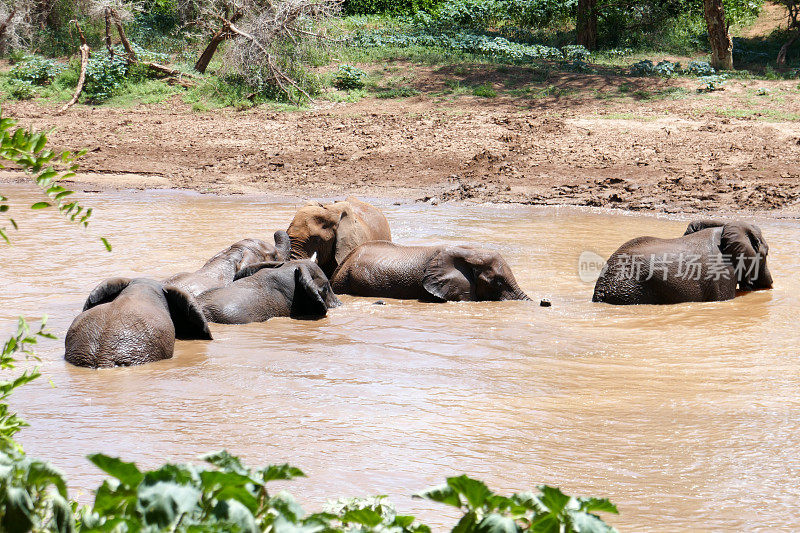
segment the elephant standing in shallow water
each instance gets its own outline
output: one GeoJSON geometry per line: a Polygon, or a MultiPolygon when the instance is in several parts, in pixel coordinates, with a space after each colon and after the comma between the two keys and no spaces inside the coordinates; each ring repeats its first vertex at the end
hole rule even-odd
{"type": "Polygon", "coordinates": [[[317,202],[310,202],[298,211],[287,230],[291,243],[290,259],[307,259],[317,254],[317,263],[329,278],[338,266],[351,251],[361,244],[375,240],[391,241],[391,232],[385,216],[375,207],[354,197],[348,197],[345,201],[324,205],[317,202]]]}
{"type": "Polygon", "coordinates": [[[759,228],[754,225],[742,222],[728,222],[713,220],[701,220],[690,223],[683,236],[675,239],[663,239],[652,237],[640,237],[623,244],[609,259],[595,286],[593,301],[615,304],[668,304],[696,301],[720,301],[735,298],[737,288],[746,291],[771,288],[773,280],[767,265],[768,247],[759,228]]]}
{"type": "Polygon", "coordinates": [[[306,260],[282,262],[270,262],[250,266],[239,273],[236,281],[226,287],[214,289],[203,293],[197,299],[209,321],[218,323],[237,324],[266,321],[270,318],[282,316],[301,317],[324,317],[328,309],[342,305],[331,288],[328,278],[314,262],[306,260]]]}
{"type": "Polygon", "coordinates": [[[509,266],[499,253],[470,246],[402,246],[389,242],[378,241],[363,244],[354,250],[346,257],[333,276],[331,282],[334,292],[354,295],[437,301],[531,300],[518,285],[509,266]]]}
{"type": "Polygon", "coordinates": [[[245,268],[253,264],[269,261],[282,261],[288,259],[290,248],[290,242],[288,234],[283,230],[275,232],[274,237],[275,245],[256,239],[244,239],[219,252],[210,259],[198,270],[194,272],[177,274],[167,279],[165,284],[182,289],[196,297],[201,293],[214,288],[223,287],[233,282],[236,274],[245,268]]]}
{"type": "Polygon", "coordinates": [[[65,338],[65,359],[75,365],[95,368],[132,365],[172,358],[175,339],[212,339],[210,332],[201,309],[192,296],[177,288],[164,286],[157,281],[146,279],[111,278],[102,283],[92,291],[87,299],[82,312],[72,323],[65,338]]]}

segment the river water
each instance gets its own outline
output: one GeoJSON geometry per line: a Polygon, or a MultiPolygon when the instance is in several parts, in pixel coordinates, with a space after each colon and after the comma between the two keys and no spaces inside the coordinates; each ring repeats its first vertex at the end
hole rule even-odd
{"type": "MultiPolygon", "coordinates": [[[[800,223],[789,220],[757,219],[769,244],[775,288],[719,303],[617,307],[591,303],[593,284],[578,279],[578,257],[585,250],[607,257],[623,242],[638,235],[678,236],[688,221],[565,208],[378,203],[390,220],[395,242],[410,244],[463,243],[484,245],[503,252],[522,287],[536,302],[462,303],[433,304],[388,300],[385,306],[349,296],[323,320],[300,321],[283,318],[242,326],[212,325],[214,342],[177,342],[174,359],[142,366],[96,371],[72,367],[63,361],[63,341],[42,342],[38,352],[44,377],[14,394],[12,405],[31,423],[20,438],[29,454],[50,460],[68,473],[73,496],[87,502],[102,476],[84,457],[97,450],[152,467],[167,461],[188,461],[224,447],[254,466],[289,461],[310,477],[285,484],[309,510],[317,510],[328,498],[388,494],[402,512],[416,514],[441,529],[452,524],[447,508],[408,497],[450,475],[469,473],[501,492],[523,490],[542,483],[560,486],[567,494],[605,496],[618,504],[621,515],[605,517],[625,531],[800,529],[800,377],[798,312],[800,296],[800,223]],[[544,297],[553,301],[549,309],[535,304],[544,297]]],[[[221,197],[171,191],[122,192],[79,195],[96,210],[89,231],[74,228],[47,210],[32,216],[25,206],[40,198],[28,187],[3,184],[22,229],[11,233],[15,246],[0,246],[0,331],[11,333],[17,314],[34,319],[47,312],[53,332],[62,338],[92,287],[108,276],[148,276],[160,279],[179,271],[193,270],[219,250],[244,237],[271,239],[272,231],[286,227],[300,202],[247,196],[221,197]],[[115,248],[105,252],[97,237],[105,234],[115,248]]]]}

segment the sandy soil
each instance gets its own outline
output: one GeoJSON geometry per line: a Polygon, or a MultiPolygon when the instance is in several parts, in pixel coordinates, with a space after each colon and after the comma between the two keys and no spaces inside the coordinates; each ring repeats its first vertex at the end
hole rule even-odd
{"type": "MultiPolygon", "coordinates": [[[[413,74],[414,85],[424,91],[419,97],[393,100],[366,99],[352,104],[320,102],[311,111],[277,112],[262,108],[240,112],[230,110],[195,113],[177,97],[163,104],[120,108],[77,106],[61,116],[55,116],[55,107],[33,102],[4,102],[4,114],[36,128],[55,128],[50,140],[57,149],[90,149],[80,165],[79,186],[86,188],[185,188],[214,193],[262,193],[307,197],[329,197],[353,194],[437,203],[452,200],[584,205],[664,212],[779,210],[789,216],[800,213],[800,88],[797,81],[730,81],[723,92],[696,94],[697,80],[667,80],[567,73],[536,82],[558,96],[536,95],[526,98],[502,93],[497,99],[445,93],[442,80],[456,78],[466,84],[489,82],[501,88],[526,87],[526,69],[518,69],[511,81],[489,71],[452,73],[443,68],[413,74]],[[677,90],[679,98],[663,97],[677,90]]],[[[19,179],[6,172],[0,180],[19,179]]]]}

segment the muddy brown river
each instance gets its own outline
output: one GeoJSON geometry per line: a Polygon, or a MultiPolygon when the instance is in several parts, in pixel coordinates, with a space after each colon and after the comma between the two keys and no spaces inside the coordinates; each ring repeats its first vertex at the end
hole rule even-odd
{"type": "MultiPolygon", "coordinates": [[[[775,288],[719,303],[617,307],[590,302],[593,285],[578,279],[578,256],[587,249],[606,257],[623,242],[638,235],[678,236],[688,219],[635,216],[565,208],[377,203],[390,220],[395,241],[407,244],[464,243],[485,245],[503,252],[523,288],[536,302],[424,304],[418,302],[341,297],[345,305],[316,322],[280,318],[243,326],[212,325],[214,342],[177,342],[174,359],[142,366],[96,371],[72,367],[63,361],[63,340],[39,345],[43,377],[14,395],[12,404],[31,424],[20,437],[29,454],[50,460],[68,473],[73,496],[87,502],[102,476],[84,457],[97,450],[152,467],[165,461],[187,461],[224,447],[255,465],[289,461],[310,477],[285,485],[312,511],[332,497],[388,494],[398,507],[440,527],[453,525],[447,508],[408,497],[450,475],[467,473],[506,493],[544,483],[560,486],[568,494],[606,496],[619,505],[620,515],[605,517],[624,531],[800,529],[800,375],[798,311],[800,307],[800,225],[794,220],[757,219],[769,244],[775,288]],[[541,297],[553,301],[551,309],[537,306],[541,297]]],[[[215,252],[244,237],[271,239],[273,230],[285,228],[300,202],[244,196],[221,197],[171,191],[82,194],[85,203],[95,207],[94,221],[87,232],[68,225],[54,212],[31,214],[24,206],[40,198],[28,187],[3,184],[3,192],[12,199],[21,231],[12,234],[14,247],[0,246],[0,323],[3,338],[14,329],[14,316],[50,316],[51,329],[62,338],[90,290],[107,276],[161,277],[198,267],[215,252]],[[97,237],[105,234],[114,246],[113,254],[104,251],[97,237]]]]}

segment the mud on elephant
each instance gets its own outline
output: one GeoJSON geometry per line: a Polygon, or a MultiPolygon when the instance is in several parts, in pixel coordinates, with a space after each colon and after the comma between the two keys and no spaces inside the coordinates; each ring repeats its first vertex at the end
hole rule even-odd
{"type": "Polygon", "coordinates": [[[669,304],[685,302],[721,301],[735,298],[737,289],[747,291],[772,288],[773,279],[767,265],[768,247],[760,229],[755,225],[739,221],[699,220],[689,224],[683,236],[673,239],[664,239],[652,237],[639,237],[624,244],[610,257],[595,286],[593,301],[614,304],[669,304]]]}
{"type": "Polygon", "coordinates": [[[331,281],[334,291],[351,295],[435,301],[531,300],[519,286],[509,266],[498,252],[469,246],[402,246],[389,242],[368,242],[353,250],[338,268],[331,281]]]}
{"type": "Polygon", "coordinates": [[[175,287],[167,287],[156,281],[143,278],[111,278],[98,285],[90,294],[86,301],[82,312],[70,326],[65,339],[65,359],[75,365],[95,368],[132,365],[172,358],[175,339],[212,339],[209,328],[200,308],[192,296],[175,287]]]}
{"type": "Polygon", "coordinates": [[[212,322],[231,324],[240,324],[265,321],[270,318],[282,316],[298,317],[320,317],[326,315],[328,309],[342,305],[331,288],[329,281],[318,265],[308,259],[283,262],[269,262],[253,265],[237,274],[237,280],[226,287],[210,290],[197,297],[207,319],[212,322]]]}
{"type": "Polygon", "coordinates": [[[307,259],[317,254],[316,261],[329,278],[348,254],[359,245],[371,241],[391,241],[391,234],[388,222],[382,212],[373,206],[354,197],[349,197],[344,201],[324,205],[317,202],[309,202],[303,208],[299,209],[287,230],[291,243],[291,252],[290,259],[307,259]]]}

